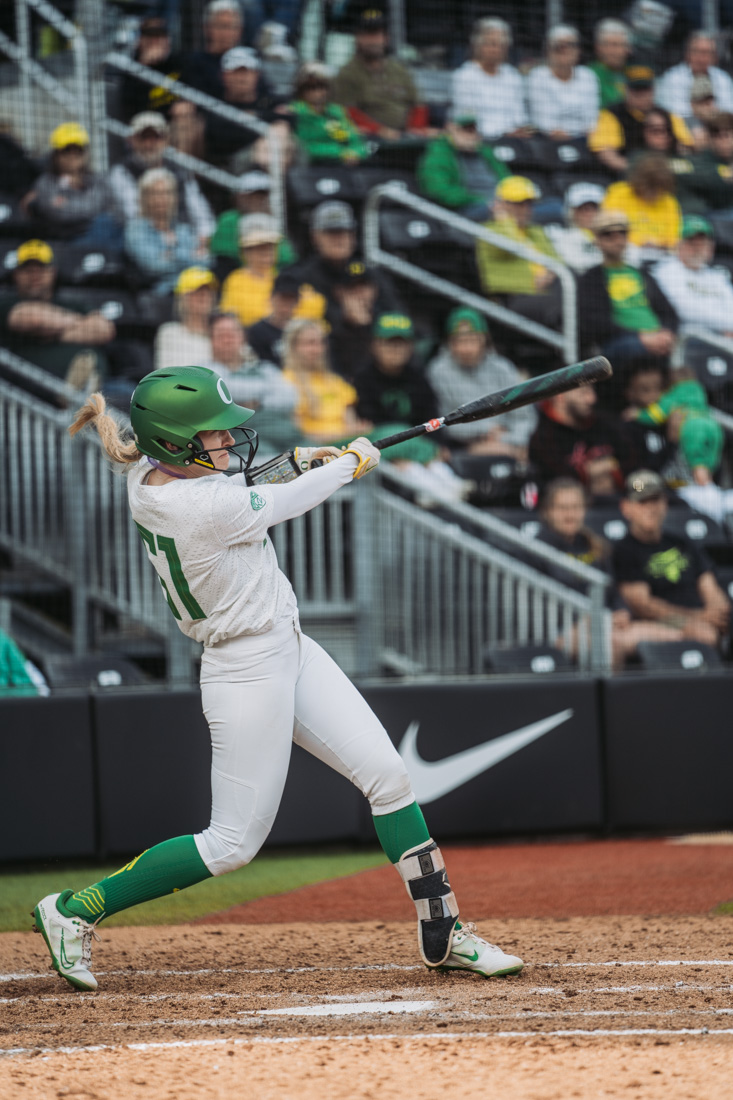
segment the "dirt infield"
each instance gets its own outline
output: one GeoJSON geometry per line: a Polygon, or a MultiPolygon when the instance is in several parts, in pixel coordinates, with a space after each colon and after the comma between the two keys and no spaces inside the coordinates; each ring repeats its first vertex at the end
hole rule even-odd
{"type": "MultiPolygon", "coordinates": [[[[286,905],[300,914],[311,912],[302,899],[312,888],[274,899],[246,922],[149,928],[103,928],[94,955],[100,990],[95,994],[77,994],[49,970],[41,938],[28,933],[0,936],[0,1097],[31,1100],[70,1096],[159,1100],[219,1100],[243,1089],[255,1100],[437,1100],[458,1083],[461,1099],[561,1100],[606,1097],[679,1100],[729,1094],[733,1057],[733,943],[731,919],[698,912],[665,912],[661,894],[645,916],[622,914],[627,904],[640,905],[656,865],[658,885],[666,889],[675,866],[680,877],[694,874],[708,906],[731,895],[733,848],[683,847],[646,842],[625,852],[599,843],[583,856],[601,869],[615,862],[625,879],[637,879],[637,891],[616,892],[615,905],[622,915],[507,916],[481,922],[480,931],[527,960],[522,975],[496,981],[426,971],[416,954],[414,920],[325,920],[309,917],[280,924],[286,905]],[[634,876],[632,851],[641,856],[634,876]]],[[[556,892],[569,910],[589,905],[575,845],[446,850],[449,865],[458,872],[468,854],[494,874],[507,852],[520,867],[526,847],[535,853],[523,867],[529,879],[566,849],[566,863],[578,860],[574,880],[556,879],[556,892]]],[[[373,883],[380,870],[340,881],[339,890],[360,899],[362,880],[373,883]]],[[[483,917],[485,903],[462,882],[472,916],[483,917]]],[[[329,905],[331,883],[317,888],[329,905]]],[[[551,905],[548,870],[543,904],[551,905]]],[[[404,889],[390,868],[395,894],[404,889]]]]}
{"type": "MultiPolygon", "coordinates": [[[[671,914],[706,913],[716,905],[733,897],[733,844],[706,843],[685,846],[659,839],[493,846],[444,847],[451,882],[465,914],[474,920],[500,917],[552,917],[658,913],[671,914]]],[[[263,898],[203,919],[208,923],[331,920],[410,920],[413,908],[404,890],[395,888],[395,871],[389,865],[344,879],[322,883],[273,898],[263,898]]]]}

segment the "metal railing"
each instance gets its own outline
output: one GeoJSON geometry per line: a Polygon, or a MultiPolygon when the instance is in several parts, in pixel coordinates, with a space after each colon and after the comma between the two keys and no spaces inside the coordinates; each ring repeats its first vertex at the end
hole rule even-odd
{"type": "Polygon", "coordinates": [[[408,192],[400,183],[394,181],[377,186],[370,191],[364,213],[364,248],[367,261],[384,267],[424,288],[471,307],[504,324],[560,351],[568,364],[577,360],[576,283],[571,271],[561,262],[519,242],[408,192]],[[530,320],[517,313],[394,255],[381,247],[379,211],[384,199],[448,226],[476,240],[485,241],[531,262],[545,267],[557,274],[562,290],[562,333],[530,320]]]}
{"type": "MultiPolygon", "coordinates": [[[[254,115],[226,104],[219,100],[136,62],[125,54],[113,51],[105,55],[105,64],[119,71],[125,72],[150,85],[164,88],[180,98],[262,136],[267,136],[270,127],[254,115]]],[[[285,212],[283,168],[277,140],[271,140],[269,148],[269,173],[272,179],[271,210],[283,232],[285,231],[285,212]]],[[[236,185],[237,178],[229,173],[222,173],[197,158],[187,156],[187,165],[195,172],[231,188],[236,185]]],[[[110,130],[115,129],[106,118],[105,127],[110,130]]]]}
{"type": "MultiPolygon", "coordinates": [[[[568,653],[575,652],[579,671],[611,672],[611,616],[605,605],[609,576],[543,543],[526,539],[526,535],[486,512],[451,499],[436,488],[435,496],[443,517],[439,522],[428,512],[390,492],[379,496],[380,526],[372,556],[378,561],[380,605],[378,621],[380,660],[399,671],[422,675],[477,674],[483,670],[483,653],[489,645],[558,644],[568,653]],[[541,571],[549,565],[555,575],[567,576],[567,585],[541,571]]],[[[384,464],[379,471],[383,483],[410,488],[409,475],[384,464]]]]}

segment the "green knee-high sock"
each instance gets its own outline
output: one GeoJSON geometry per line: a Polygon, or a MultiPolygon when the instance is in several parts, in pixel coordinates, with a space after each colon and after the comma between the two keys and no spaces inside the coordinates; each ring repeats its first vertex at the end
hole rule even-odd
{"type": "Polygon", "coordinates": [[[404,852],[428,842],[431,838],[421,810],[416,801],[403,809],[382,815],[374,815],[373,820],[379,841],[391,863],[398,863],[404,852]]]}
{"type": "Polygon", "coordinates": [[[59,909],[67,915],[81,917],[90,922],[95,922],[134,905],[163,896],[195,884],[211,876],[198,851],[193,836],[187,835],[163,842],[144,852],[119,870],[101,881],[71,895],[59,899],[59,909]]]}

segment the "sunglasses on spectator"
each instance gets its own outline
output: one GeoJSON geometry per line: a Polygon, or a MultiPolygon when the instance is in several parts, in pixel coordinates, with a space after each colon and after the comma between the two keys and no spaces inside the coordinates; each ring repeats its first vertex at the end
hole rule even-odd
{"type": "Polygon", "coordinates": [[[475,122],[468,123],[459,124],[458,128],[466,132],[471,132],[475,133],[477,130],[477,126],[475,122]]]}
{"type": "Polygon", "coordinates": [[[610,228],[599,231],[597,235],[600,237],[611,237],[620,235],[624,236],[628,236],[628,230],[625,228],[618,227],[620,228],[610,228]]]}

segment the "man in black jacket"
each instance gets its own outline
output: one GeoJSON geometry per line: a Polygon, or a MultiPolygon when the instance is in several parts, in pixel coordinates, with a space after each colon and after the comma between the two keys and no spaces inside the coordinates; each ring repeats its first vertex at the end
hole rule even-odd
{"type": "Polygon", "coordinates": [[[616,391],[623,388],[624,375],[632,365],[640,361],[651,360],[666,365],[676,342],[677,318],[673,308],[651,275],[627,264],[624,259],[629,225],[627,216],[620,211],[601,210],[593,223],[595,238],[603,257],[602,263],[590,269],[580,278],[578,288],[578,310],[580,342],[584,354],[600,352],[610,359],[616,373],[616,391]]]}

